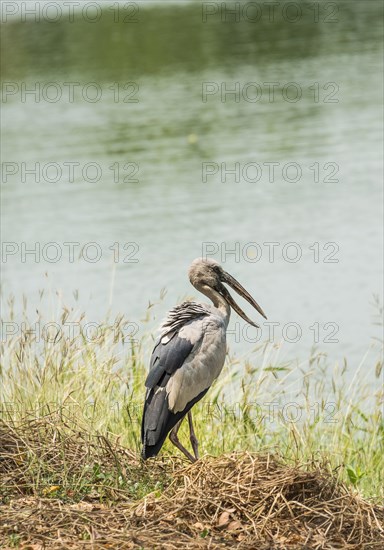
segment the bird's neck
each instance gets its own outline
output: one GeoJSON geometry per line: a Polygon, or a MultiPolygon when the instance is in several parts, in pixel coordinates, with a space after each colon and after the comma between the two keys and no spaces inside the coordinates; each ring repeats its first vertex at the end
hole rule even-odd
{"type": "Polygon", "coordinates": [[[229,305],[227,301],[221,295],[221,294],[212,288],[206,285],[202,285],[197,289],[211,300],[215,308],[219,310],[219,311],[223,316],[227,326],[228,325],[230,317],[231,310],[229,305]]]}

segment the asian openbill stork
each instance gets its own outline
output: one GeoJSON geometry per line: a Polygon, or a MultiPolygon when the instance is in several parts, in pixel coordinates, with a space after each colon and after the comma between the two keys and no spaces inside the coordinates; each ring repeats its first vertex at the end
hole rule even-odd
{"type": "Polygon", "coordinates": [[[170,310],[160,329],[160,335],[156,343],[151,357],[149,373],[145,382],[146,392],[141,431],[142,445],[142,458],[145,460],[158,454],[169,432],[171,442],[193,462],[198,459],[198,442],[193,428],[191,410],[192,406],[204,396],[223,368],[226,352],[226,330],[229,322],[231,307],[247,322],[255,327],[259,326],[251,321],[236,303],[223,283],[227,284],[246,300],[266,319],[264,312],[248,292],[213,259],[198,259],[193,261],[189,270],[189,278],[192,285],[211,300],[213,305],[186,301],[170,310]],[[177,432],[186,414],[188,418],[191,444],[194,456],[179,442],[177,432]]]}

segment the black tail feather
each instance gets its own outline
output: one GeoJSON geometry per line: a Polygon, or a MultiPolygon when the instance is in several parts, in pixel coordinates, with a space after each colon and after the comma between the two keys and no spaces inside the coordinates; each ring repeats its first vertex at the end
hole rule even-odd
{"type": "Polygon", "coordinates": [[[142,423],[142,442],[143,446],[141,455],[143,460],[156,456],[162,447],[167,436],[176,424],[180,420],[185,416],[195,403],[199,401],[204,396],[208,389],[203,390],[199,395],[187,404],[183,411],[175,413],[169,410],[168,396],[164,387],[160,389],[156,387],[150,391],[145,402],[142,423]]]}

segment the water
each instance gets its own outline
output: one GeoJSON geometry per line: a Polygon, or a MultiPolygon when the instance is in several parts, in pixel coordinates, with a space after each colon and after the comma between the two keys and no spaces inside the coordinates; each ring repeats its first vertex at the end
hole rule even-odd
{"type": "MultiPolygon", "coordinates": [[[[167,309],[184,297],[197,296],[185,275],[190,261],[208,251],[250,291],[276,325],[274,341],[282,341],[282,357],[305,359],[314,343],[336,361],[345,357],[356,370],[373,338],[379,335],[373,298],[382,288],[382,189],[381,185],[382,113],[378,107],[382,92],[381,2],[335,2],[336,15],[319,3],[319,22],[314,22],[313,3],[300,3],[302,15],[295,24],[285,20],[279,9],[271,22],[264,10],[259,20],[221,21],[220,12],[203,21],[200,3],[143,4],[117,16],[105,3],[101,18],[93,24],[78,14],[71,23],[65,15],[58,22],[22,20],[16,15],[3,25],[3,129],[9,137],[3,143],[2,238],[11,253],[3,256],[2,295],[15,294],[18,308],[25,293],[31,312],[42,308],[38,290],[45,289],[45,308],[55,310],[58,299],[97,322],[109,311],[123,313],[141,329],[148,303],[157,301],[162,288],[168,291],[162,303],[152,311],[149,327],[155,326],[167,309]],[[24,248],[35,248],[37,242],[41,252],[25,255],[24,248]],[[267,82],[277,82],[273,97],[267,82]],[[22,173],[37,165],[37,175],[22,173]],[[24,87],[37,90],[36,94],[25,94],[24,87]],[[273,177],[268,171],[276,163],[273,177]]],[[[258,334],[233,314],[228,342],[233,352],[242,354],[251,348],[258,334]]],[[[268,339],[271,329],[262,324],[262,340],[268,339]]],[[[257,319],[248,306],[247,313],[257,319]]]]}

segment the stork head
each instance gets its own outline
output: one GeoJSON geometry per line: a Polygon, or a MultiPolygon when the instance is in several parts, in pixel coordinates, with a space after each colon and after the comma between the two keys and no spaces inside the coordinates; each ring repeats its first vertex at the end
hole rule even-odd
{"type": "Polygon", "coordinates": [[[235,278],[225,271],[217,261],[210,259],[198,258],[193,261],[189,270],[189,278],[192,285],[198,290],[205,294],[204,290],[208,287],[219,293],[234,310],[247,322],[253,326],[259,328],[257,324],[250,320],[240,307],[234,300],[229,292],[223,283],[227,284],[252,305],[265,319],[267,318],[262,309],[253,298],[235,278]]]}

